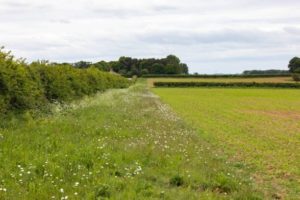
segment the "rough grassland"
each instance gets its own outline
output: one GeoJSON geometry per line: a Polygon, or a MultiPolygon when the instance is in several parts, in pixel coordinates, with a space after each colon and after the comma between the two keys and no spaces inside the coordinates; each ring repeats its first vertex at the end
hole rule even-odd
{"type": "Polygon", "coordinates": [[[270,77],[268,78],[149,78],[148,81],[148,85],[151,87],[153,87],[153,83],[156,82],[257,82],[261,83],[264,82],[281,83],[285,83],[294,82],[291,77],[270,77]]]}
{"type": "Polygon", "coordinates": [[[260,194],[253,189],[251,178],[246,169],[234,160],[227,160],[223,153],[203,140],[155,96],[146,89],[145,83],[137,85],[125,90],[114,90],[85,99],[63,108],[56,107],[55,112],[51,115],[33,119],[28,115],[24,115],[23,120],[15,119],[1,125],[0,134],[0,199],[107,199],[189,199],[262,199],[260,194]]]}
{"type": "Polygon", "coordinates": [[[240,163],[241,167],[245,165],[251,166],[254,180],[259,188],[265,192],[266,197],[275,198],[298,199],[300,194],[300,104],[300,93],[298,90],[278,89],[208,89],[198,88],[172,89],[154,88],[154,92],[160,96],[164,102],[170,104],[172,108],[190,124],[199,130],[199,134],[201,138],[205,138],[209,143],[214,144],[231,156],[230,160],[240,163]]]}

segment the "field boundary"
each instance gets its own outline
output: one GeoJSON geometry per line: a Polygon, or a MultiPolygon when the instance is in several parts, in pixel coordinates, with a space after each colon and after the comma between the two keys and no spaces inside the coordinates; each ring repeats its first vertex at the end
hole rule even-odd
{"type": "Polygon", "coordinates": [[[282,77],[291,77],[291,74],[273,74],[251,75],[233,74],[226,74],[214,75],[202,74],[196,75],[174,74],[149,74],[147,75],[142,75],[142,78],[263,78],[282,77]]]}
{"type": "Polygon", "coordinates": [[[153,83],[154,87],[168,87],[166,88],[173,87],[186,87],[184,88],[191,87],[218,87],[231,88],[235,87],[254,88],[287,88],[300,89],[300,84],[296,83],[271,83],[263,82],[265,83],[251,82],[155,82],[153,83]]]}

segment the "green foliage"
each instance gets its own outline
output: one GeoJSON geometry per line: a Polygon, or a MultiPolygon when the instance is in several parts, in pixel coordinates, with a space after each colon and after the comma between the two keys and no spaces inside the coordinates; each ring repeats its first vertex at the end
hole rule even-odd
{"type": "Polygon", "coordinates": [[[183,177],[182,177],[178,175],[174,176],[170,179],[170,185],[173,186],[179,187],[183,185],[184,184],[184,180],[183,177]]]}
{"type": "Polygon", "coordinates": [[[300,58],[296,57],[294,57],[294,58],[290,60],[288,67],[291,73],[295,73],[296,72],[299,70],[300,70],[300,58]]]}
{"type": "Polygon", "coordinates": [[[68,101],[87,95],[93,94],[99,91],[104,91],[110,88],[124,88],[129,86],[130,82],[126,79],[120,76],[101,71],[94,67],[83,69],[78,69],[68,64],[49,64],[48,62],[42,61],[34,62],[29,65],[22,60],[14,58],[9,52],[4,52],[1,48],[0,53],[0,108],[1,114],[11,110],[17,110],[36,109],[42,107],[49,102],[57,101],[61,102],[68,101]]]}
{"type": "Polygon", "coordinates": [[[0,52],[0,110],[5,113],[9,110],[14,109],[31,109],[36,108],[44,104],[46,100],[43,94],[44,91],[37,73],[30,69],[26,65],[23,60],[16,60],[8,51],[8,53],[1,51],[0,52]]]}
{"type": "Polygon", "coordinates": [[[300,80],[300,73],[293,73],[292,76],[293,80],[297,82],[299,82],[300,80]]]}
{"type": "Polygon", "coordinates": [[[170,55],[165,58],[159,59],[152,58],[148,59],[139,59],[128,57],[120,57],[118,61],[109,61],[111,62],[102,61],[94,63],[83,61],[78,62],[70,64],[67,64],[73,66],[77,68],[85,69],[87,68],[94,67],[102,71],[113,71],[120,74],[125,77],[140,76],[150,74],[188,74],[188,67],[185,63],[181,63],[180,59],[174,55],[170,55]]]}
{"type": "Polygon", "coordinates": [[[95,63],[91,65],[91,66],[96,68],[102,71],[104,71],[109,72],[111,69],[111,67],[109,63],[104,61],[100,61],[100,62],[95,63]]]}
{"type": "Polygon", "coordinates": [[[295,69],[293,73],[292,72],[292,77],[294,81],[299,82],[300,80],[300,67],[296,69],[295,69]]]}
{"type": "Polygon", "coordinates": [[[154,86],[157,87],[243,87],[247,88],[251,87],[260,88],[295,88],[300,89],[300,84],[296,83],[280,83],[264,82],[260,83],[256,82],[154,82],[154,86]]]}
{"type": "Polygon", "coordinates": [[[290,77],[290,74],[216,74],[212,75],[202,74],[194,73],[196,74],[146,74],[141,77],[148,78],[263,78],[280,77],[290,77]]]}
{"type": "Polygon", "coordinates": [[[111,62],[111,68],[116,72],[126,76],[130,76],[135,75],[139,76],[147,74],[187,74],[188,72],[188,67],[185,63],[181,63],[179,58],[173,55],[169,55],[168,57],[161,59],[156,59],[152,58],[148,59],[137,59],[129,57],[122,57],[116,62],[111,62]]]}
{"type": "Polygon", "coordinates": [[[271,69],[269,70],[248,70],[243,72],[242,74],[245,75],[277,75],[275,76],[280,75],[288,75],[290,74],[289,71],[285,70],[281,70],[271,69]]]}
{"type": "Polygon", "coordinates": [[[82,68],[83,69],[88,68],[93,64],[91,62],[81,61],[77,62],[72,65],[77,68],[82,68]]]}

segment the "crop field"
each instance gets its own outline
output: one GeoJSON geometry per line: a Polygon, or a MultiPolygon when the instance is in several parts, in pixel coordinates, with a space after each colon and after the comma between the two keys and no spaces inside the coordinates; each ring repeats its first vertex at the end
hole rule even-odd
{"type": "Polygon", "coordinates": [[[184,119],[190,126],[195,128],[198,132],[199,137],[203,139],[228,156],[228,160],[240,164],[236,165],[242,170],[249,170],[256,185],[264,192],[265,198],[276,199],[298,199],[300,195],[300,96],[300,90],[278,89],[252,89],[204,88],[153,88],[152,90],[155,94],[159,95],[164,103],[169,104],[176,113],[184,119]]]}
{"type": "Polygon", "coordinates": [[[148,81],[148,85],[151,87],[153,87],[153,83],[156,82],[255,82],[262,83],[266,82],[277,83],[290,83],[294,82],[292,78],[290,77],[265,77],[263,78],[151,78],[147,79],[148,81]]]}

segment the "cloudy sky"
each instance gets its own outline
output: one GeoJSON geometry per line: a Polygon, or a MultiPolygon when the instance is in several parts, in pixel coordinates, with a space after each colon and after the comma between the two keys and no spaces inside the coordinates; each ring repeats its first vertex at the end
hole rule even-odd
{"type": "Polygon", "coordinates": [[[45,59],[53,61],[66,61],[70,62],[81,60],[95,61],[102,60],[115,60],[124,55],[134,57],[163,57],[169,54],[175,54],[180,57],[182,61],[188,64],[192,72],[209,73],[237,73],[247,69],[285,69],[289,60],[295,56],[300,56],[300,0],[211,0],[207,1],[201,0],[60,0],[0,0],[0,46],[5,46],[7,50],[12,50],[16,56],[25,58],[29,61],[40,59],[45,59]]]}

